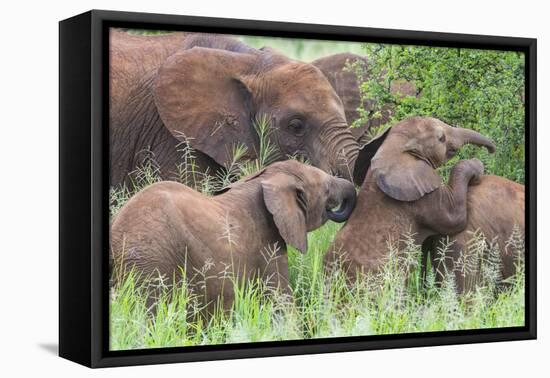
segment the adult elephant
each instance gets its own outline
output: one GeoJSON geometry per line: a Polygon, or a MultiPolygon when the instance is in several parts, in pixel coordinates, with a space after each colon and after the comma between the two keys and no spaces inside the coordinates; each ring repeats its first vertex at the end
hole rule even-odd
{"type": "MultiPolygon", "coordinates": [[[[360,81],[358,77],[358,72],[367,72],[369,63],[367,57],[351,53],[339,53],[319,58],[311,63],[321,70],[341,99],[344,106],[347,123],[353,126],[350,130],[356,139],[361,140],[369,128],[376,127],[388,122],[392,114],[392,108],[389,104],[385,104],[381,110],[381,114],[375,116],[376,103],[374,99],[366,99],[362,98],[360,90],[360,81]],[[359,124],[356,124],[361,115],[358,109],[362,109],[367,115],[367,119],[359,124]]],[[[401,81],[392,83],[391,91],[394,95],[398,93],[404,96],[417,96],[414,86],[410,83],[401,81]]]]}
{"type": "Polygon", "coordinates": [[[247,148],[243,158],[257,158],[260,150],[260,140],[254,126],[256,120],[267,116],[271,126],[270,140],[278,152],[278,160],[286,159],[287,155],[300,156],[322,170],[350,179],[359,145],[350,132],[346,121],[342,102],[320,70],[310,64],[292,60],[270,49],[254,49],[228,36],[187,33],[176,33],[160,36],[137,36],[113,29],[110,36],[110,111],[111,185],[118,185],[129,181],[129,173],[144,163],[144,159],[151,154],[158,164],[161,178],[172,179],[182,161],[181,142],[187,142],[194,150],[196,165],[195,170],[212,174],[231,165],[232,152],[238,144],[247,148]]]}

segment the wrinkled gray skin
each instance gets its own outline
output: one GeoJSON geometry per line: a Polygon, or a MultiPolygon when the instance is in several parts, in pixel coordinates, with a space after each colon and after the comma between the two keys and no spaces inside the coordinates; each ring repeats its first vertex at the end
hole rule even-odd
{"type": "Polygon", "coordinates": [[[256,158],[259,150],[259,140],[252,121],[268,116],[272,127],[271,141],[279,151],[278,160],[285,160],[288,155],[300,156],[324,171],[350,179],[359,146],[347,126],[342,102],[320,70],[310,64],[292,60],[268,48],[254,49],[233,38],[219,35],[176,33],[160,36],[136,36],[117,30],[110,31],[110,140],[111,186],[129,182],[128,175],[152,156],[158,164],[163,180],[177,177],[177,165],[182,162],[181,142],[187,141],[195,151],[198,172],[213,174],[230,164],[234,146],[242,145],[248,148],[244,158],[256,158]]]}
{"type": "MultiPolygon", "coordinates": [[[[154,184],[144,189],[130,199],[117,214],[111,225],[111,265],[116,285],[133,267],[140,276],[140,282],[148,284],[161,275],[167,285],[180,281],[184,270],[190,287],[203,305],[207,305],[206,314],[210,314],[218,303],[228,310],[233,302],[233,285],[228,278],[231,273],[239,280],[259,277],[272,287],[289,294],[287,245],[291,245],[303,253],[307,252],[307,232],[317,229],[329,219],[342,223],[349,217],[355,205],[356,193],[354,185],[347,180],[330,176],[319,169],[291,160],[272,164],[258,173],[232,184],[226,192],[210,198],[182,184],[166,181],[154,184]]],[[[149,297],[149,304],[153,304],[154,290],[149,297]]]]}

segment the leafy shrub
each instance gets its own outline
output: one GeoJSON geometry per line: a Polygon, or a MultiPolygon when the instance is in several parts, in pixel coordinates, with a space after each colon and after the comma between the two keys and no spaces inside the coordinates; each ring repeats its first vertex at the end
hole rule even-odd
{"type": "Polygon", "coordinates": [[[469,147],[465,148],[447,165],[447,169],[459,159],[478,157],[485,164],[486,172],[505,177],[520,183],[524,182],[525,150],[525,84],[524,80],[525,58],[523,53],[517,52],[382,44],[364,44],[364,50],[369,60],[367,67],[356,65],[348,68],[356,71],[361,82],[360,91],[364,100],[375,99],[374,109],[368,112],[363,109],[359,109],[363,123],[370,117],[381,117],[383,107],[388,105],[392,108],[391,117],[382,128],[410,116],[432,116],[452,125],[473,129],[492,138],[498,148],[494,155],[469,147]],[[413,86],[416,93],[406,95],[398,89],[405,83],[413,86]]]}

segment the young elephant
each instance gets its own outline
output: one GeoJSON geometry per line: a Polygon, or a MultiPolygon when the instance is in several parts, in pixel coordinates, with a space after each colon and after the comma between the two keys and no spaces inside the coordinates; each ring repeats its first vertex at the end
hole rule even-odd
{"type": "Polygon", "coordinates": [[[518,260],[523,258],[523,248],[510,242],[513,236],[523,239],[525,224],[525,189],[522,185],[498,176],[481,176],[479,184],[471,187],[468,194],[467,206],[468,220],[466,229],[458,234],[449,235],[449,240],[444,236],[439,235],[428,238],[423,245],[424,261],[430,256],[437,283],[441,283],[446,273],[454,273],[457,291],[461,293],[471,291],[479,280],[481,272],[481,265],[486,262],[496,265],[492,267],[503,280],[515,274],[518,260]],[[446,254],[441,257],[437,249],[442,245],[447,245],[446,254]],[[491,256],[491,248],[498,252],[498,256],[491,256]],[[481,245],[474,240],[482,241],[481,245]],[[476,239],[472,238],[478,233],[476,239]]]}
{"type": "Polygon", "coordinates": [[[419,245],[429,236],[437,234],[455,234],[466,228],[467,214],[466,198],[469,183],[483,174],[483,165],[476,159],[460,161],[453,167],[448,185],[443,185],[441,177],[434,170],[454,156],[460,147],[467,143],[485,146],[491,153],[496,148],[489,139],[472,130],[452,127],[435,118],[413,117],[401,121],[364,147],[360,152],[354,173],[356,182],[363,182],[355,210],[343,228],[339,231],[327,256],[326,263],[330,265],[335,258],[340,258],[353,281],[357,272],[377,271],[385,261],[388,253],[388,242],[401,240],[404,233],[411,233],[419,245]]]}
{"type": "MultiPolygon", "coordinates": [[[[163,277],[168,283],[181,281],[184,270],[188,282],[203,304],[208,304],[207,312],[211,312],[221,296],[224,308],[229,309],[233,301],[233,287],[226,273],[233,273],[240,283],[243,278],[260,277],[273,287],[278,287],[289,294],[287,253],[286,244],[291,245],[302,252],[307,251],[307,232],[318,228],[329,219],[338,222],[346,221],[355,205],[356,193],[353,184],[346,180],[328,175],[319,169],[290,160],[283,162],[275,163],[255,174],[231,185],[228,190],[218,196],[208,197],[176,182],[162,182],[151,185],[132,197],[116,216],[111,225],[111,250],[114,269],[122,268],[126,271],[135,268],[142,279],[163,277]]],[[[115,280],[120,279],[123,275],[115,275],[115,280]]]]}

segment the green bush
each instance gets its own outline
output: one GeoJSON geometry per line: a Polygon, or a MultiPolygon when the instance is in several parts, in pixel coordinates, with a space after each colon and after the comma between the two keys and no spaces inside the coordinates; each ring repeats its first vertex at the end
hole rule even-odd
{"type": "Polygon", "coordinates": [[[349,67],[358,73],[361,83],[361,94],[364,99],[375,99],[374,110],[368,113],[360,108],[362,121],[372,117],[380,117],[382,108],[387,104],[393,108],[392,116],[384,126],[390,125],[409,116],[431,116],[440,119],[449,124],[476,130],[492,138],[498,148],[494,155],[471,147],[464,148],[449,164],[447,168],[459,159],[477,157],[482,160],[488,173],[505,177],[524,184],[525,160],[525,113],[524,78],[525,58],[523,53],[502,51],[380,44],[364,44],[364,51],[369,60],[368,66],[349,67]],[[405,82],[412,84],[416,95],[405,95],[396,88],[405,82]]]}

